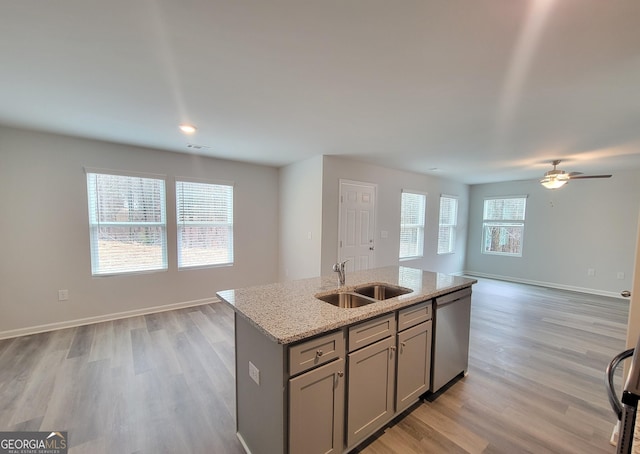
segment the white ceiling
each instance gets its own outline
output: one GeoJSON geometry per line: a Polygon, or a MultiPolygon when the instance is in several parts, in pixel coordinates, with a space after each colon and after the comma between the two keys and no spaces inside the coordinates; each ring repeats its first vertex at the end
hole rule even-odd
{"type": "Polygon", "coordinates": [[[0,7],[0,124],[182,152],[193,152],[188,143],[211,147],[197,152],[224,158],[281,166],[320,154],[341,155],[390,167],[443,176],[470,184],[540,177],[555,158],[563,159],[562,169],[593,174],[640,167],[640,0],[334,0],[4,0],[0,7]],[[191,122],[200,129],[189,138],[176,129],[181,122],[191,122]]]}

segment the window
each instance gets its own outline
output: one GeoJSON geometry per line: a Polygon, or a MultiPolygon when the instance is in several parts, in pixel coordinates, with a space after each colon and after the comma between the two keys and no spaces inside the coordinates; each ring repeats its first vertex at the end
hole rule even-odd
{"type": "Polygon", "coordinates": [[[423,256],[424,242],[425,211],[426,207],[426,195],[424,194],[403,191],[401,198],[401,218],[400,241],[400,251],[399,255],[400,259],[405,259],[423,256]]]}
{"type": "Polygon", "coordinates": [[[437,254],[445,254],[454,252],[455,244],[457,221],[458,201],[457,197],[443,195],[440,198],[439,226],[437,254]]]}
{"type": "Polygon", "coordinates": [[[522,246],[525,221],[526,196],[516,196],[518,197],[497,198],[485,199],[484,203],[483,240],[482,252],[486,254],[494,254],[512,256],[522,256],[522,246]]]}
{"type": "Polygon", "coordinates": [[[178,267],[182,268],[232,264],[234,259],[233,250],[233,186],[229,184],[217,184],[183,181],[176,181],[176,205],[178,248],[178,267]]]}
{"type": "Polygon", "coordinates": [[[116,174],[94,173],[87,171],[87,181],[89,214],[92,275],[104,275],[147,271],[166,270],[167,265],[165,194],[165,182],[163,178],[144,176],[131,176],[116,174]]]}

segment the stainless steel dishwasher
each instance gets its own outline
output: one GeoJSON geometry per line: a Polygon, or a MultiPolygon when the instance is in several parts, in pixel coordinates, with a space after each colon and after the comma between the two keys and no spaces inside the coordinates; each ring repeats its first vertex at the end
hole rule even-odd
{"type": "Polygon", "coordinates": [[[433,321],[434,325],[433,350],[431,380],[431,390],[434,394],[459,374],[466,374],[468,366],[471,301],[471,287],[435,298],[433,321]]]}

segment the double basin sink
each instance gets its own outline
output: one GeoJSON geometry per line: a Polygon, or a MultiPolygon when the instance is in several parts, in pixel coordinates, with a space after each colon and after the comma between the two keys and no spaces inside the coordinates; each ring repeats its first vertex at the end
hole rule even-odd
{"type": "Polygon", "coordinates": [[[377,284],[367,284],[357,287],[351,291],[339,291],[324,295],[315,295],[316,298],[333,305],[342,308],[355,308],[367,305],[402,295],[411,293],[413,290],[388,284],[377,284]]]}

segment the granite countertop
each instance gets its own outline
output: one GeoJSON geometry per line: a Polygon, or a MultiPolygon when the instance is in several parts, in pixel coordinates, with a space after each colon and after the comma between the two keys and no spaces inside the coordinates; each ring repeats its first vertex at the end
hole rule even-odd
{"type": "Polygon", "coordinates": [[[287,344],[333,330],[423,301],[470,286],[478,281],[473,279],[404,267],[393,266],[362,271],[347,273],[345,286],[339,286],[336,274],[312,278],[217,292],[219,298],[231,306],[238,315],[243,317],[265,334],[269,339],[280,344],[287,344]],[[316,298],[315,294],[328,294],[338,290],[349,291],[358,286],[371,283],[382,283],[405,287],[414,291],[410,293],[357,308],[339,308],[316,298]]]}

